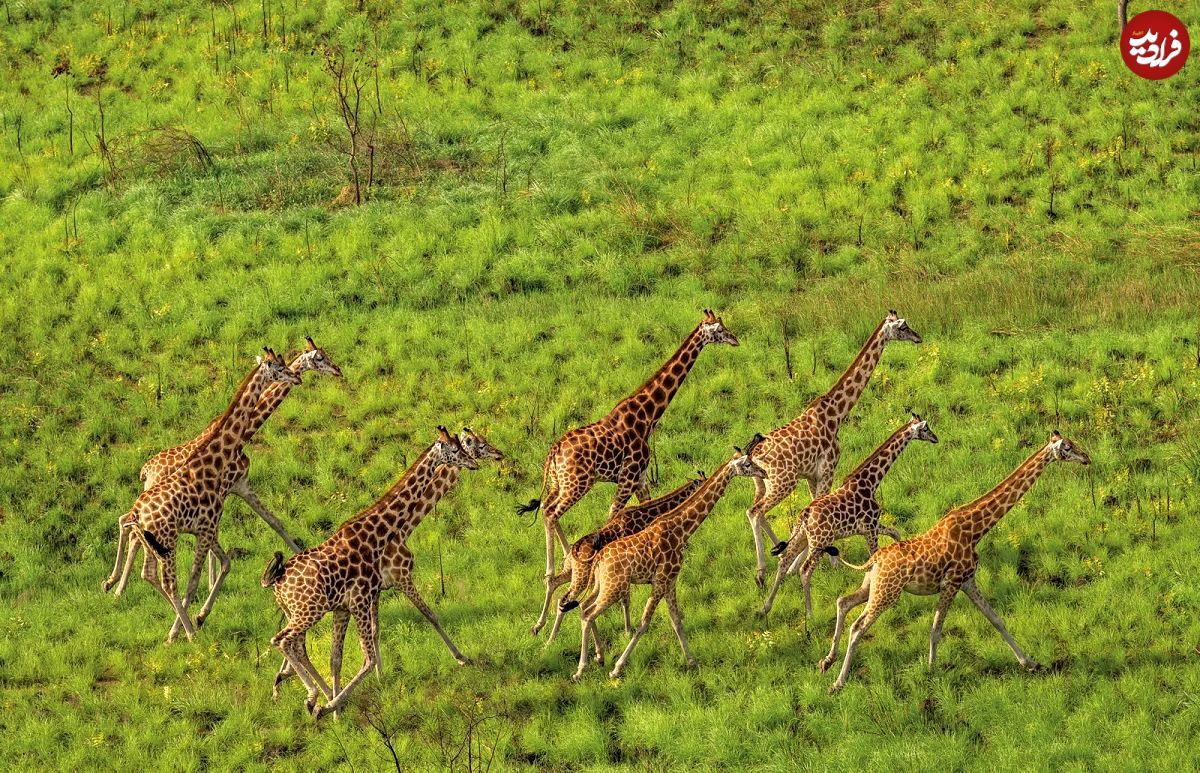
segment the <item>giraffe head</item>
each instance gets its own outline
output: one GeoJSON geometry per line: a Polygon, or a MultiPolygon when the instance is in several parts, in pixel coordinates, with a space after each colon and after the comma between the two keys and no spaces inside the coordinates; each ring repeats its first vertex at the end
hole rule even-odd
{"type": "Polygon", "coordinates": [[[757,445],[763,441],[764,437],[760,434],[756,434],[744,450],[735,446],[737,454],[730,462],[732,476],[747,476],[759,478],[768,478],[767,472],[760,465],[753,461],[752,455],[757,445]]]}
{"type": "Polygon", "coordinates": [[[438,426],[439,435],[432,448],[432,460],[435,466],[440,465],[446,465],[474,470],[478,469],[479,465],[462,445],[459,440],[450,434],[444,426],[438,426]]]}
{"type": "Polygon", "coordinates": [[[723,343],[738,347],[740,341],[723,325],[723,321],[710,309],[705,309],[703,318],[699,326],[701,346],[713,343],[723,343]]]}
{"type": "Polygon", "coordinates": [[[502,453],[483,437],[465,426],[458,436],[460,444],[474,460],[500,460],[504,458],[502,453]]]}
{"type": "Polygon", "coordinates": [[[341,371],[324,350],[316,346],[311,337],[306,336],[306,350],[299,356],[296,371],[300,373],[311,370],[338,378],[344,378],[341,371]]]}
{"type": "Polygon", "coordinates": [[[895,310],[890,310],[883,323],[883,336],[885,342],[896,340],[909,341],[918,344],[922,343],[922,337],[910,327],[905,319],[899,316],[895,310]]]}
{"type": "Polygon", "coordinates": [[[284,383],[294,385],[301,383],[300,376],[292,371],[284,361],[271,349],[264,346],[264,354],[257,357],[257,361],[260,367],[263,368],[267,383],[284,383]]]}
{"type": "Polygon", "coordinates": [[[1051,435],[1047,445],[1050,460],[1056,460],[1079,463],[1085,465],[1090,464],[1090,456],[1056,430],[1051,435]]]}
{"type": "Polygon", "coordinates": [[[938,439],[931,429],[929,423],[916,414],[912,412],[912,418],[909,424],[909,439],[929,442],[934,444],[938,443],[938,439]]]}

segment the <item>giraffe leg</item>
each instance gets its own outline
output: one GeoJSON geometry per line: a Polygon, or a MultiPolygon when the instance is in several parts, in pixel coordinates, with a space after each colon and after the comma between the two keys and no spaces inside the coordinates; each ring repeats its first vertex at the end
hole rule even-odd
{"type": "Polygon", "coordinates": [[[800,570],[800,576],[805,599],[806,615],[812,617],[811,583],[811,577],[820,559],[826,545],[819,545],[813,542],[810,546],[809,553],[800,570]]]}
{"type": "Polygon", "coordinates": [[[377,669],[378,659],[378,651],[376,634],[378,609],[377,598],[358,604],[352,611],[359,637],[359,642],[364,661],[360,669],[345,687],[324,705],[313,708],[313,719],[318,719],[325,713],[338,711],[344,704],[349,694],[358,683],[373,670],[377,669]]]}
{"type": "Polygon", "coordinates": [[[307,711],[313,711],[320,694],[330,695],[328,686],[315,670],[307,655],[305,641],[307,629],[294,628],[290,624],[273,637],[272,642],[282,653],[287,664],[277,674],[273,695],[277,694],[278,685],[289,671],[297,675],[305,686],[307,693],[305,705],[307,711]]]}
{"type": "Polygon", "coordinates": [[[102,584],[102,589],[106,592],[113,587],[116,582],[120,578],[123,561],[128,545],[128,529],[125,523],[127,513],[118,518],[118,542],[115,563],[113,570],[109,577],[102,584]]]}
{"type": "Polygon", "coordinates": [[[807,534],[800,524],[796,525],[783,553],[780,557],[774,582],[763,605],[755,614],[760,618],[765,617],[770,613],[776,596],[789,571],[789,567],[800,557],[806,553],[808,545],[807,534]]]}
{"type": "MultiPolygon", "coordinates": [[[[604,649],[603,644],[599,636],[595,621],[594,615],[592,620],[588,625],[588,630],[594,649],[593,661],[599,664],[603,664],[604,660],[604,649]]],[[[580,605],[582,619],[585,609],[594,609],[594,603],[590,606],[580,605]]]]}
{"type": "Polygon", "coordinates": [[[837,599],[837,613],[834,631],[830,650],[826,657],[819,663],[819,671],[824,672],[832,665],[836,658],[838,649],[843,632],[845,621],[849,611],[868,600],[870,592],[872,575],[868,573],[865,577],[860,588],[853,592],[837,599]]]}
{"type": "Polygon", "coordinates": [[[937,647],[940,640],[944,619],[960,588],[957,584],[949,583],[942,588],[939,596],[939,600],[935,610],[930,634],[929,655],[928,664],[931,671],[935,665],[937,647]]]}
{"type": "Polygon", "coordinates": [[[653,587],[640,623],[621,655],[615,663],[613,668],[609,675],[611,679],[619,678],[627,661],[638,641],[648,628],[653,614],[663,593],[659,588],[653,587]]]}
{"type": "Polygon", "coordinates": [[[962,585],[962,589],[975,604],[983,615],[987,618],[1001,635],[1023,667],[1030,670],[1037,670],[1042,667],[1022,651],[1006,629],[1001,619],[991,608],[975,584],[973,578],[968,580],[962,585]]]}
{"type": "Polygon", "coordinates": [[[130,537],[127,542],[126,556],[122,573],[118,582],[114,590],[114,596],[119,598],[123,593],[130,577],[138,554],[142,549],[140,543],[130,537]]]}
{"type": "MultiPolygon", "coordinates": [[[[557,573],[547,576],[544,581],[545,591],[544,601],[542,609],[537,620],[530,630],[535,637],[545,625],[555,590],[570,580],[571,574],[571,557],[568,553],[564,562],[564,569],[557,573]]],[[[547,646],[552,639],[557,627],[557,618],[555,628],[548,640],[547,646]]]]}
{"type": "Polygon", "coordinates": [[[581,499],[588,487],[580,485],[575,485],[569,488],[559,490],[558,495],[543,504],[543,512],[545,531],[546,551],[546,566],[545,577],[551,577],[555,572],[555,539],[557,538],[566,551],[566,539],[558,523],[559,519],[567,510],[581,499]]]}
{"type": "MultiPolygon", "coordinates": [[[[197,540],[196,550],[190,571],[188,582],[182,601],[185,613],[197,591],[204,563],[204,559],[209,553],[203,540],[197,540]]],[[[178,616],[168,634],[168,642],[175,642],[181,627],[181,620],[178,616]]],[[[202,623],[198,618],[195,625],[198,629],[202,623]]]]}
{"type": "Polygon", "coordinates": [[[340,690],[340,679],[343,657],[344,643],[350,616],[348,611],[339,609],[332,611],[330,662],[330,681],[332,694],[336,695],[340,690]]]}
{"type": "Polygon", "coordinates": [[[790,488],[773,483],[774,478],[762,479],[762,494],[759,498],[757,485],[761,480],[756,478],[756,497],[746,514],[750,524],[756,553],[756,572],[755,581],[760,590],[765,589],[766,561],[766,551],[764,543],[764,533],[769,533],[774,540],[774,535],[766,521],[766,514],[790,493],[790,488]]]}
{"type": "Polygon", "coordinates": [[[273,701],[277,701],[279,697],[279,690],[280,684],[290,676],[296,675],[296,671],[292,666],[290,660],[285,656],[275,678],[272,690],[272,697],[273,701]]]}
{"type": "Polygon", "coordinates": [[[608,518],[612,518],[624,508],[628,502],[644,485],[648,492],[648,486],[643,479],[646,469],[646,462],[637,462],[628,459],[617,476],[617,491],[609,511],[608,518]]]}
{"type": "Polygon", "coordinates": [[[608,588],[601,586],[596,592],[581,608],[581,642],[580,657],[577,669],[573,677],[574,681],[580,679],[588,663],[588,653],[589,635],[595,636],[597,643],[597,649],[599,649],[598,638],[595,631],[594,620],[610,606],[619,599],[621,591],[608,588]]]}
{"type": "Polygon", "coordinates": [[[683,653],[686,666],[690,668],[696,666],[696,659],[690,654],[682,624],[682,615],[679,609],[674,586],[672,586],[665,597],[672,626],[675,632],[683,653]]]}
{"type": "Polygon", "coordinates": [[[830,688],[830,695],[843,687],[848,676],[854,653],[858,646],[862,637],[883,612],[895,602],[901,591],[899,587],[893,591],[881,593],[878,588],[869,598],[866,609],[851,627],[846,652],[841,670],[838,677],[830,688]]]}
{"type": "Polygon", "coordinates": [[[250,487],[246,477],[241,477],[231,489],[231,493],[235,494],[246,502],[282,539],[290,550],[294,553],[300,552],[301,548],[288,533],[279,519],[269,511],[250,487]]]}
{"type": "Polygon", "coordinates": [[[879,526],[878,532],[886,535],[894,541],[898,542],[903,540],[899,530],[889,526],[879,526]]]}
{"type": "Polygon", "coordinates": [[[143,563],[142,577],[164,596],[174,609],[178,620],[182,622],[184,632],[190,642],[195,637],[195,630],[177,594],[174,555],[173,548],[161,561],[151,555],[150,551],[146,550],[145,559],[143,563]]]}
{"type": "Polygon", "coordinates": [[[634,493],[639,503],[643,503],[652,498],[650,486],[644,471],[643,475],[634,493]]]}
{"type": "Polygon", "coordinates": [[[219,571],[216,580],[196,618],[197,627],[201,626],[211,611],[217,596],[230,569],[230,559],[214,537],[210,550],[215,553],[219,562],[219,571]]]}
{"type": "Polygon", "coordinates": [[[590,583],[590,562],[581,562],[573,553],[569,553],[564,563],[564,573],[569,573],[570,586],[557,605],[555,618],[547,639],[546,646],[550,645],[556,637],[563,619],[567,611],[578,605],[578,600],[585,591],[590,583]]]}
{"type": "Polygon", "coordinates": [[[400,589],[417,609],[422,613],[441,638],[459,665],[466,665],[470,664],[470,659],[463,655],[444,631],[436,615],[420,595],[409,574],[405,572],[398,584],[400,589]]]}
{"type": "Polygon", "coordinates": [[[633,632],[631,617],[631,595],[627,591],[621,600],[623,614],[625,635],[630,636],[633,632]]]}

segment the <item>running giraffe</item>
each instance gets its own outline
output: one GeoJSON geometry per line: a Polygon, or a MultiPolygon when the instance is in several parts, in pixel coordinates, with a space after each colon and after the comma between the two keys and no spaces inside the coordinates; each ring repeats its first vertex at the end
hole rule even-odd
{"type": "MultiPolygon", "coordinates": [[[[929,666],[933,667],[944,618],[957,593],[962,589],[997,630],[1023,666],[1032,671],[1040,667],[1021,650],[975,585],[974,576],[978,562],[977,545],[993,526],[1020,500],[1051,462],[1062,461],[1090,465],[1090,458],[1084,451],[1055,431],[1044,446],[1034,453],[992,490],[970,503],[950,511],[929,530],[919,536],[883,547],[862,566],[842,562],[867,573],[859,589],[838,599],[835,629],[829,654],[820,662],[820,671],[826,671],[834,662],[848,611],[866,601],[868,607],[853,624],[841,671],[830,692],[841,689],[847,679],[855,650],[861,638],[882,613],[896,602],[904,591],[919,595],[939,595],[930,635],[929,666]]],[[[836,547],[825,550],[836,556],[836,547]]]]}
{"type": "Polygon", "coordinates": [[[378,597],[388,581],[381,559],[389,545],[411,519],[409,514],[425,496],[441,465],[477,470],[479,465],[444,427],[438,427],[438,437],[381,499],[362,513],[346,522],[327,540],[286,560],[278,552],[263,574],[262,586],[273,587],[275,598],[287,618],[287,625],[272,638],[272,644],[279,649],[288,663],[276,677],[275,697],[279,683],[288,673],[295,672],[307,688],[306,708],[318,719],[325,711],[338,711],[353,688],[373,669],[381,673],[378,639],[378,597]],[[307,657],[306,632],[331,610],[337,616],[354,617],[364,661],[358,672],[342,690],[333,692],[307,657]],[[324,707],[316,704],[320,693],[327,699],[324,707]]]}

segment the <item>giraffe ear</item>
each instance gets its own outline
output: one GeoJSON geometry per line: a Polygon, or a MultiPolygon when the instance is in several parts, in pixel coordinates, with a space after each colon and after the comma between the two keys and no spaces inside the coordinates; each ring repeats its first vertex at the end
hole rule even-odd
{"type": "Polygon", "coordinates": [[[305,336],[306,344],[306,351],[312,351],[317,348],[313,340],[310,336],[305,336]]]}
{"type": "Polygon", "coordinates": [[[1052,431],[1051,439],[1055,441],[1063,439],[1061,435],[1057,429],[1052,431]]]}

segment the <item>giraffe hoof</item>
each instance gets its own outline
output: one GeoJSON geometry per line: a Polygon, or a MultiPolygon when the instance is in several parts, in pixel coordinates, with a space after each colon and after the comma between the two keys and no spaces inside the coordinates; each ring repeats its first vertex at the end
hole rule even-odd
{"type": "Polygon", "coordinates": [[[473,661],[468,657],[461,655],[455,659],[459,666],[465,666],[472,665],[473,661]]]}
{"type": "Polygon", "coordinates": [[[1042,665],[1035,661],[1030,660],[1025,665],[1026,670],[1032,673],[1036,673],[1046,670],[1042,665]]]}
{"type": "Polygon", "coordinates": [[[696,669],[698,666],[698,661],[694,658],[688,658],[685,664],[685,669],[690,670],[696,669]]]}
{"type": "Polygon", "coordinates": [[[818,664],[818,668],[820,673],[825,673],[829,669],[832,664],[833,660],[828,658],[823,660],[818,664]]]}
{"type": "Polygon", "coordinates": [[[102,584],[102,592],[108,592],[112,588],[115,583],[110,580],[105,580],[102,584]]]}
{"type": "Polygon", "coordinates": [[[765,608],[761,608],[755,612],[756,618],[762,619],[767,617],[769,611],[765,608]]]}
{"type": "Polygon", "coordinates": [[[619,679],[621,676],[621,670],[615,667],[609,674],[609,679],[619,679]]]}
{"type": "Polygon", "coordinates": [[[765,578],[763,574],[760,573],[756,575],[755,580],[756,585],[760,591],[765,590],[765,578]]]}
{"type": "Polygon", "coordinates": [[[842,687],[842,685],[836,683],[830,687],[827,692],[828,695],[833,695],[837,693],[842,687]]]}

